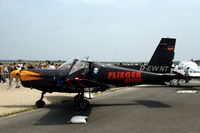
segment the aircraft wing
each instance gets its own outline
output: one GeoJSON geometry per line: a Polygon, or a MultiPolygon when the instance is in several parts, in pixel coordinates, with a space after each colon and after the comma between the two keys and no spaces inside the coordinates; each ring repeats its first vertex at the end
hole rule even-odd
{"type": "Polygon", "coordinates": [[[101,83],[93,80],[85,79],[76,78],[74,79],[67,79],[66,82],[67,86],[71,87],[72,88],[93,88],[97,87],[104,88],[112,88],[113,86],[106,84],[101,83]]]}

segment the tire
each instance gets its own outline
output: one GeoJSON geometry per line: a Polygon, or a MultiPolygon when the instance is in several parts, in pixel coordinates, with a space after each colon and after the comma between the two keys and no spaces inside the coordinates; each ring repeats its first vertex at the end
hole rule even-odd
{"type": "Polygon", "coordinates": [[[36,107],[38,108],[42,108],[46,105],[44,101],[42,100],[38,100],[35,104],[36,107]]]}
{"type": "Polygon", "coordinates": [[[89,106],[90,105],[89,101],[88,101],[84,99],[84,100],[81,101],[78,105],[80,110],[86,110],[89,106]]]}
{"type": "Polygon", "coordinates": [[[81,103],[79,102],[83,101],[83,97],[80,95],[76,95],[74,98],[74,102],[77,103],[81,103]]]}

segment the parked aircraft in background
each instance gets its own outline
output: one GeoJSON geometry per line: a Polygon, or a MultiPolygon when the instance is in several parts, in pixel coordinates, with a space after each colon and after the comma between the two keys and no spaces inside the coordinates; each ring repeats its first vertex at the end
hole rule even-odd
{"type": "Polygon", "coordinates": [[[179,75],[181,75],[187,78],[183,79],[187,82],[192,79],[200,79],[200,69],[198,65],[194,62],[192,61],[182,61],[177,65],[176,65],[173,71],[175,73],[179,75]]]}

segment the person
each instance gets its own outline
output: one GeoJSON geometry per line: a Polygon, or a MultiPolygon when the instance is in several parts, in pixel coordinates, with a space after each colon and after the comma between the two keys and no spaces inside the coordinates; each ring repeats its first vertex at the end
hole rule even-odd
{"type": "Polygon", "coordinates": [[[22,65],[21,70],[26,70],[27,68],[26,63],[22,63],[24,64],[22,65]]]}
{"type": "Polygon", "coordinates": [[[36,66],[36,69],[44,69],[43,65],[44,64],[40,63],[36,66]]]}
{"type": "Polygon", "coordinates": [[[56,69],[53,62],[52,64],[51,62],[51,66],[50,64],[48,69],[56,69]]]}
{"type": "Polygon", "coordinates": [[[10,64],[7,69],[8,69],[9,76],[8,74],[9,81],[9,85],[8,90],[12,85],[13,78],[14,77],[10,76],[10,73],[14,70],[14,66],[13,63],[10,63],[10,64]]]}
{"type": "Polygon", "coordinates": [[[4,84],[6,81],[5,77],[4,76],[4,67],[2,63],[0,63],[0,83],[2,80],[4,84]]]}
{"type": "Polygon", "coordinates": [[[31,64],[29,64],[28,69],[34,69],[34,66],[31,64]]]}
{"type": "MultiPolygon", "coordinates": [[[[16,87],[14,88],[20,88],[20,84],[19,86],[20,82],[20,79],[18,78],[15,79],[16,83],[16,87]]],[[[20,65],[16,65],[16,63],[14,63],[14,70],[19,70],[20,72],[21,68],[20,65]]]]}
{"type": "Polygon", "coordinates": [[[51,62],[47,60],[44,67],[45,69],[49,69],[51,62]]]}
{"type": "Polygon", "coordinates": [[[62,65],[60,64],[56,64],[55,67],[57,69],[62,65]]]}

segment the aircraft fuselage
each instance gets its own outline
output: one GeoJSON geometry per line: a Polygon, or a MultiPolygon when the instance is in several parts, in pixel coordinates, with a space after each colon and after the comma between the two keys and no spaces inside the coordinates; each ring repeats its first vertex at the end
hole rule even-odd
{"type": "MultiPolygon", "coordinates": [[[[173,79],[176,75],[172,74],[164,74],[141,71],[113,66],[100,65],[95,63],[93,63],[93,67],[89,69],[85,68],[82,69],[73,74],[69,75],[65,74],[69,71],[57,70],[44,70],[38,69],[24,70],[20,72],[20,77],[22,85],[26,87],[33,88],[43,91],[48,92],[64,92],[75,93],[80,91],[80,89],[97,87],[105,89],[106,88],[116,87],[129,86],[137,85],[142,84],[161,84],[165,82],[167,82],[173,79]]],[[[100,88],[99,91],[103,91],[100,88]]]]}

